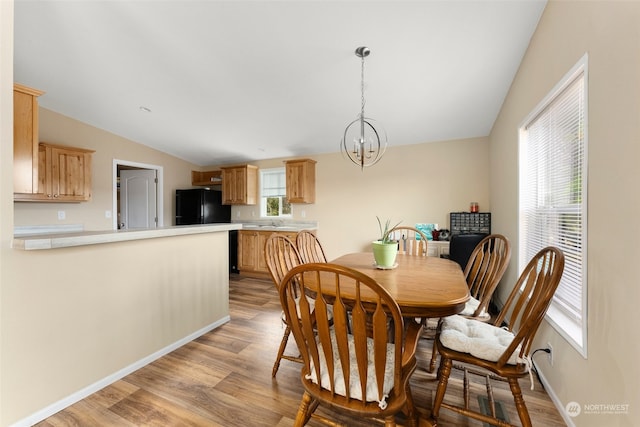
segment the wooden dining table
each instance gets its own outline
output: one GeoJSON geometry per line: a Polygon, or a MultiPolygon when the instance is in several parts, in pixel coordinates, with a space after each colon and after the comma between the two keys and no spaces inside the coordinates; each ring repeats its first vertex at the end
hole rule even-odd
{"type": "Polygon", "coordinates": [[[462,311],[469,296],[469,289],[460,266],[456,262],[442,258],[398,254],[396,259],[397,267],[389,269],[376,268],[371,251],[361,253],[351,253],[338,257],[330,262],[357,270],[375,279],[382,287],[386,289],[398,304],[404,317],[437,318],[456,314],[462,311]]]}

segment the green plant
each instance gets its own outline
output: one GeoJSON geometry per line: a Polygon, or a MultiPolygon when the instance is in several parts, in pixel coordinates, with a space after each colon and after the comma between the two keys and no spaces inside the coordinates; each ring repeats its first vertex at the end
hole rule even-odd
{"type": "Polygon", "coordinates": [[[402,221],[400,221],[394,225],[390,227],[390,219],[387,219],[383,228],[383,225],[379,217],[377,216],[377,220],[379,225],[380,233],[380,238],[377,240],[383,243],[391,243],[392,241],[389,237],[389,232],[394,228],[398,226],[402,221]]]}

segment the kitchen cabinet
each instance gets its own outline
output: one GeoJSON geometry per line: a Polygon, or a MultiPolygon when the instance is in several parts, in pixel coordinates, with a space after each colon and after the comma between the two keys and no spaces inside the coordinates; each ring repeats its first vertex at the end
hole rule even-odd
{"type": "Polygon", "coordinates": [[[23,193],[30,194],[38,192],[38,145],[39,141],[38,124],[38,97],[45,92],[18,84],[14,84],[14,130],[13,155],[14,193],[23,193]]]}
{"type": "Polygon", "coordinates": [[[269,273],[264,253],[264,248],[267,240],[271,235],[275,233],[283,235],[295,242],[297,232],[280,232],[268,231],[246,230],[239,230],[238,235],[238,269],[241,274],[245,274],[251,276],[262,277],[269,276],[269,273]]]}
{"type": "Polygon", "coordinates": [[[230,205],[254,205],[257,203],[258,183],[258,167],[250,165],[241,165],[243,166],[226,167],[222,167],[222,203],[230,205]]]}
{"type": "Polygon", "coordinates": [[[209,171],[191,171],[192,181],[192,186],[205,186],[205,187],[217,185],[221,185],[222,181],[222,170],[213,170],[209,171]]]}
{"type": "Polygon", "coordinates": [[[286,198],[291,203],[315,203],[315,167],[316,161],[309,159],[300,159],[298,160],[285,161],[286,177],[286,198]]]}
{"type": "Polygon", "coordinates": [[[37,193],[14,193],[14,200],[19,201],[50,202],[75,202],[90,201],[92,194],[92,150],[45,143],[39,143],[38,148],[38,170],[37,193]]]}

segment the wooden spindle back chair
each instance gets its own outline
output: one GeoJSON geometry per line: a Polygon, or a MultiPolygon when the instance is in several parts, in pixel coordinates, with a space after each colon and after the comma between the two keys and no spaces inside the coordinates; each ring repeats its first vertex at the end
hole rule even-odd
{"type": "MultiPolygon", "coordinates": [[[[294,242],[284,235],[274,233],[268,237],[265,244],[264,253],[265,258],[268,269],[277,290],[279,291],[281,286],[282,281],[288,271],[302,263],[300,255],[294,242]]],[[[275,377],[279,368],[282,359],[288,360],[301,363],[302,359],[298,356],[292,356],[285,353],[286,348],[291,331],[283,311],[282,318],[285,328],[272,371],[272,377],[275,377]]]]}
{"type": "Polygon", "coordinates": [[[486,323],[456,315],[444,318],[439,327],[436,343],[441,359],[438,375],[439,379],[432,410],[433,421],[436,422],[441,406],[478,420],[495,425],[504,426],[511,425],[496,417],[489,380],[497,378],[509,383],[516,407],[522,426],[531,427],[531,420],[517,379],[530,374],[532,368],[530,356],[531,347],[536,333],[545,315],[560,281],[564,270],[564,254],[556,247],[546,247],[538,252],[530,261],[521,274],[500,313],[492,324],[486,323]],[[468,365],[475,365],[494,374],[487,377],[487,390],[491,416],[472,410],[469,406],[469,392],[467,372],[472,372],[468,365]],[[464,387],[465,405],[461,406],[443,402],[454,360],[466,364],[464,387]],[[487,338],[491,338],[491,344],[487,343],[487,338]]]}
{"type": "Polygon", "coordinates": [[[391,237],[399,242],[398,253],[417,256],[427,256],[428,242],[427,236],[421,231],[413,227],[405,226],[396,226],[388,233],[391,237]]]}
{"type": "MultiPolygon", "coordinates": [[[[494,293],[507,268],[511,255],[511,249],[509,240],[501,234],[491,234],[482,239],[473,250],[465,268],[464,273],[470,292],[470,298],[461,314],[466,317],[489,323],[491,317],[488,308],[494,293]]],[[[428,371],[432,372],[436,366],[437,350],[434,344],[430,365],[428,371]]]]}
{"type": "Polygon", "coordinates": [[[316,262],[316,263],[327,262],[326,256],[318,238],[314,233],[308,230],[301,230],[296,237],[296,244],[303,263],[307,263],[316,262]]]}
{"type": "Polygon", "coordinates": [[[410,425],[415,425],[417,417],[408,381],[416,366],[415,352],[421,327],[413,321],[405,330],[399,307],[389,293],[370,277],[353,269],[330,263],[309,263],[293,268],[283,280],[280,295],[287,319],[303,359],[301,378],[305,390],[297,414],[294,426],[304,426],[312,416],[329,425],[338,425],[314,412],[320,404],[359,418],[363,417],[384,419],[387,426],[395,426],[395,414],[404,409],[410,425]]]}

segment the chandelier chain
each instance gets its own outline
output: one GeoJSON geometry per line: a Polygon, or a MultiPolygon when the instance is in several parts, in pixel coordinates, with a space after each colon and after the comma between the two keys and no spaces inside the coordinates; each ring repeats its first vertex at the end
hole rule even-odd
{"type": "Polygon", "coordinates": [[[365,101],[364,92],[364,60],[365,56],[363,55],[361,58],[361,117],[363,120],[364,116],[365,101]]]}

